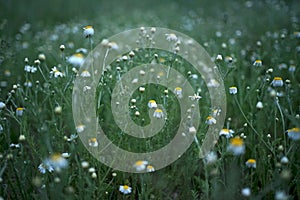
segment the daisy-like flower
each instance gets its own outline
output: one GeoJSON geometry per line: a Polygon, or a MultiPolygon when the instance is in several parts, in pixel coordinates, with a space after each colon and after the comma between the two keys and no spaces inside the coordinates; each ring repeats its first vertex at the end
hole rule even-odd
{"type": "Polygon", "coordinates": [[[225,136],[227,138],[231,138],[233,135],[234,131],[230,129],[225,128],[223,129],[219,132],[219,136],[225,136]]]}
{"type": "Polygon", "coordinates": [[[256,160],[254,159],[248,159],[245,164],[246,164],[247,167],[252,168],[256,168],[256,160]]]}
{"type": "Polygon", "coordinates": [[[237,87],[233,86],[229,88],[229,93],[235,95],[233,94],[237,94],[237,87]]]}
{"type": "Polygon", "coordinates": [[[20,148],[20,144],[16,144],[12,143],[10,145],[11,148],[20,148]]]}
{"type": "Polygon", "coordinates": [[[89,71],[87,70],[83,70],[80,76],[83,77],[90,77],[91,75],[89,71]]]}
{"type": "Polygon", "coordinates": [[[55,153],[53,154],[48,158],[44,161],[44,165],[45,165],[47,169],[52,167],[55,171],[60,171],[60,170],[68,167],[68,162],[62,155],[58,153],[55,153]]]}
{"type": "Polygon", "coordinates": [[[275,200],[288,200],[289,199],[289,195],[287,195],[285,191],[276,191],[275,196],[275,200]]]}
{"type": "Polygon", "coordinates": [[[215,163],[218,157],[216,153],[213,151],[209,152],[205,157],[205,162],[206,164],[210,164],[215,163]]]}
{"type": "Polygon", "coordinates": [[[222,55],[220,54],[219,53],[216,57],[217,62],[218,61],[222,61],[223,59],[222,55]]]}
{"type": "Polygon", "coordinates": [[[118,44],[115,42],[109,42],[107,45],[107,47],[114,50],[118,50],[119,48],[118,44]]]}
{"type": "Polygon", "coordinates": [[[56,66],[55,66],[51,69],[50,73],[52,77],[53,75],[56,79],[58,77],[62,77],[65,75],[63,73],[58,70],[56,66]]]}
{"type": "Polygon", "coordinates": [[[16,116],[22,116],[23,114],[23,110],[24,112],[25,108],[19,107],[16,109],[16,116]]]}
{"type": "Polygon", "coordinates": [[[209,115],[206,119],[206,122],[205,123],[209,125],[216,124],[216,119],[214,117],[210,116],[209,115]]]}
{"type": "Polygon", "coordinates": [[[90,138],[88,141],[89,146],[93,147],[97,147],[98,146],[98,142],[96,138],[94,137],[95,138],[90,138]]]}
{"type": "Polygon", "coordinates": [[[82,161],[81,164],[82,168],[88,168],[89,167],[89,163],[86,161],[82,161]]]}
{"type": "Polygon", "coordinates": [[[189,96],[189,99],[190,97],[192,101],[199,101],[202,97],[198,95],[200,94],[194,94],[193,96],[189,96]]]}
{"type": "Polygon", "coordinates": [[[157,105],[155,100],[150,100],[148,103],[148,107],[151,108],[157,108],[157,105]]]}
{"type": "Polygon", "coordinates": [[[220,85],[220,84],[217,80],[213,79],[210,79],[208,83],[207,84],[208,87],[219,87],[220,85]]]}
{"type": "Polygon", "coordinates": [[[281,77],[274,77],[273,81],[270,83],[275,87],[282,87],[283,85],[283,81],[281,77]]]}
{"type": "Polygon", "coordinates": [[[136,171],[141,171],[145,170],[147,165],[148,165],[148,161],[140,160],[139,160],[135,162],[133,166],[135,167],[136,171]]]}
{"type": "Polygon", "coordinates": [[[281,163],[284,164],[288,164],[289,163],[289,159],[285,156],[283,156],[280,160],[281,163]]]}
{"type": "Polygon", "coordinates": [[[2,109],[6,107],[5,103],[4,102],[0,102],[0,109],[2,109]]]}
{"type": "Polygon", "coordinates": [[[294,73],[296,70],[296,66],[292,65],[291,65],[288,70],[289,72],[294,73]]]}
{"type": "Polygon", "coordinates": [[[261,67],[262,65],[262,60],[257,59],[257,60],[254,61],[253,66],[257,67],[261,67]]]}
{"type": "Polygon", "coordinates": [[[258,109],[262,109],[263,108],[263,104],[260,100],[258,103],[257,101],[256,108],[258,109]]]}
{"type": "Polygon", "coordinates": [[[250,188],[246,187],[245,189],[244,187],[241,191],[241,194],[246,197],[249,197],[251,195],[251,191],[250,188]]]}
{"type": "Polygon", "coordinates": [[[127,185],[120,185],[119,187],[119,191],[124,194],[130,194],[132,192],[132,188],[127,185]]]}
{"type": "Polygon", "coordinates": [[[84,58],[83,54],[79,53],[75,53],[77,54],[74,54],[67,59],[67,61],[75,67],[80,67],[84,62],[84,58]]]}
{"type": "Polygon", "coordinates": [[[215,117],[220,115],[221,111],[221,109],[212,109],[212,116],[215,117]]]}
{"type": "Polygon", "coordinates": [[[226,56],[225,58],[225,62],[228,63],[232,63],[233,62],[233,58],[230,56],[226,56]]]}
{"type": "Polygon", "coordinates": [[[165,34],[166,36],[167,41],[175,41],[175,43],[178,39],[177,36],[173,33],[169,33],[171,34],[165,34]]]}
{"type": "Polygon", "coordinates": [[[71,154],[66,152],[61,154],[63,156],[61,157],[68,158],[69,158],[71,154]]]}
{"type": "Polygon", "coordinates": [[[40,173],[45,174],[47,171],[51,173],[52,171],[53,173],[54,169],[52,166],[47,166],[43,163],[42,163],[38,166],[38,171],[39,169],[40,173]]]}
{"type": "Polygon", "coordinates": [[[37,70],[37,68],[33,66],[27,65],[25,65],[24,70],[29,73],[35,73],[37,70]]]}
{"type": "Polygon", "coordinates": [[[21,134],[18,139],[21,143],[22,142],[26,140],[26,139],[25,135],[23,135],[21,134]]]}
{"type": "Polygon", "coordinates": [[[294,127],[296,128],[289,129],[285,132],[287,133],[289,138],[293,140],[300,140],[300,128],[298,127],[294,127]]]}
{"type": "Polygon", "coordinates": [[[182,97],[182,88],[181,87],[177,87],[174,89],[174,93],[180,98],[182,97]]]}
{"type": "Polygon", "coordinates": [[[65,139],[69,142],[71,142],[77,138],[79,136],[76,134],[71,134],[70,138],[66,137],[65,139]]]}
{"type": "Polygon", "coordinates": [[[243,139],[242,139],[239,137],[235,137],[230,140],[230,143],[227,149],[227,150],[235,155],[240,155],[244,153],[245,151],[245,147],[243,139]]]}
{"type": "Polygon", "coordinates": [[[93,36],[94,34],[94,30],[93,26],[88,25],[90,26],[86,26],[82,29],[84,30],[83,33],[84,37],[88,38],[89,37],[93,36]]]}
{"type": "Polygon", "coordinates": [[[162,110],[160,109],[156,109],[154,112],[153,117],[158,118],[162,118],[164,115],[162,110]]]}
{"type": "Polygon", "coordinates": [[[191,127],[189,127],[189,133],[194,134],[196,134],[197,131],[195,127],[193,126],[191,127]]]}
{"type": "Polygon", "coordinates": [[[83,132],[85,128],[85,125],[81,124],[77,126],[76,127],[76,131],[79,133],[83,132]]]}
{"type": "Polygon", "coordinates": [[[24,86],[27,87],[32,87],[32,82],[30,81],[26,81],[25,83],[24,81],[24,86]]]}
{"type": "Polygon", "coordinates": [[[155,169],[152,165],[148,165],[146,169],[147,172],[154,172],[155,170],[155,169]]]}

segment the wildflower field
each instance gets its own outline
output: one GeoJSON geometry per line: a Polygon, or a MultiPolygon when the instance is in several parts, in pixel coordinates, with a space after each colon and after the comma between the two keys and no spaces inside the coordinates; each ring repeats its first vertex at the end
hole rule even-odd
{"type": "Polygon", "coordinates": [[[300,2],[296,0],[226,1],[191,0],[163,1],[98,1],[94,0],[52,1],[0,1],[0,199],[164,199],[184,200],[189,199],[300,199],[300,2]],[[172,139],[178,136],[182,142],[191,139],[191,143],[182,153],[180,143],[172,150],[177,157],[173,158],[169,153],[160,154],[159,161],[169,163],[165,166],[159,166],[147,156],[131,161],[123,154],[108,150],[105,157],[96,157],[95,153],[102,145],[104,138],[96,134],[88,124],[91,120],[89,114],[96,112],[97,122],[111,143],[129,152],[142,153],[154,152],[168,145],[172,139]],[[185,42],[181,33],[192,39],[187,40],[187,45],[196,46],[196,42],[202,46],[198,58],[200,62],[209,55],[208,62],[219,75],[219,79],[205,79],[211,74],[201,74],[182,52],[185,42]],[[137,30],[138,34],[127,35],[122,42],[135,41],[139,47],[123,51],[121,43],[110,39],[114,35],[129,30],[137,30]],[[115,55],[115,59],[98,68],[92,64],[92,71],[85,68],[98,54],[108,60],[110,55],[115,55]],[[202,146],[209,130],[213,130],[215,137],[207,149],[202,146]],[[159,84],[173,74],[181,73],[170,79],[171,86],[159,84]],[[225,92],[224,96],[212,93],[213,87],[225,92]],[[144,131],[148,132],[159,130],[150,137],[143,137],[144,131]],[[217,99],[224,107],[215,107],[213,99],[217,99]],[[157,48],[159,42],[166,44],[168,49],[157,48]],[[135,68],[139,68],[135,76],[128,76],[135,68]],[[189,102],[191,106],[186,109],[181,102],[189,102]],[[138,84],[133,91],[127,92],[129,87],[138,84]],[[80,104],[79,99],[87,99],[87,104],[80,104]],[[134,125],[128,125],[128,119],[123,118],[125,114],[134,125]],[[97,51],[97,47],[106,50],[102,54],[97,51]],[[95,89],[88,83],[95,80],[95,89]],[[122,98],[116,101],[112,98],[118,95],[122,98]],[[160,66],[159,70],[146,66],[160,66]],[[76,90],[83,85],[79,95],[76,90]],[[81,109],[84,115],[76,112],[81,109]]]}

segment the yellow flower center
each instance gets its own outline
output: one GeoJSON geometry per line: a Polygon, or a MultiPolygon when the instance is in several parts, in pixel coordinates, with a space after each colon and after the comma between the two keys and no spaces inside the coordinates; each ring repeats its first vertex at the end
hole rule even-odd
{"type": "Polygon", "coordinates": [[[138,161],[136,161],[135,165],[138,166],[144,165],[144,161],[140,160],[138,161]]]}
{"type": "Polygon", "coordinates": [[[222,131],[227,132],[228,134],[229,130],[225,128],[226,129],[222,129],[222,131]]]}
{"type": "Polygon", "coordinates": [[[124,190],[128,190],[129,188],[129,186],[128,185],[124,185],[123,188],[124,190]]]}
{"type": "Polygon", "coordinates": [[[156,103],[155,100],[150,100],[149,103],[156,103]]]}
{"type": "Polygon", "coordinates": [[[183,89],[179,87],[176,87],[175,90],[177,91],[181,91],[183,89]]]}
{"type": "Polygon", "coordinates": [[[289,129],[288,132],[300,132],[300,128],[296,127],[295,128],[289,129]]]}
{"type": "Polygon", "coordinates": [[[230,140],[231,145],[236,146],[242,146],[244,143],[242,139],[238,137],[236,137],[230,140]]]}
{"type": "Polygon", "coordinates": [[[50,160],[57,161],[62,158],[61,155],[62,154],[57,153],[53,153],[55,154],[52,154],[50,158],[52,159],[50,160]]]}
{"type": "Polygon", "coordinates": [[[74,55],[74,56],[79,58],[83,58],[83,55],[81,53],[77,53],[75,54],[74,55]]]}
{"type": "Polygon", "coordinates": [[[256,160],[254,159],[248,159],[247,163],[248,162],[250,164],[255,164],[256,162],[256,160]]]}
{"type": "Polygon", "coordinates": [[[94,143],[98,141],[97,140],[96,138],[92,138],[91,137],[90,142],[94,143]]]}
{"type": "Polygon", "coordinates": [[[162,113],[162,110],[160,109],[156,109],[155,112],[158,113],[162,113]]]}
{"type": "Polygon", "coordinates": [[[281,81],[283,79],[280,77],[274,77],[274,81],[281,81]]]}
{"type": "Polygon", "coordinates": [[[19,107],[15,110],[20,111],[24,110],[24,108],[19,107]]]}
{"type": "Polygon", "coordinates": [[[84,29],[89,29],[94,27],[90,25],[89,25],[87,26],[85,26],[84,29]]]}

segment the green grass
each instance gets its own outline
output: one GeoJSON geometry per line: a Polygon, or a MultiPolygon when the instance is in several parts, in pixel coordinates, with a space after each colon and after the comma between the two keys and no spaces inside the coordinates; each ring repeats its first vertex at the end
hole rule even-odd
{"type": "MultiPolygon", "coordinates": [[[[124,2],[112,1],[56,1],[39,2],[32,1],[0,1],[0,37],[1,41],[0,54],[0,101],[5,103],[6,107],[0,110],[0,157],[0,196],[4,199],[248,199],[273,199],[281,190],[292,199],[300,199],[300,168],[299,141],[293,141],[285,134],[286,130],[300,126],[300,77],[299,66],[300,38],[295,34],[300,30],[299,1],[254,1],[251,8],[246,7],[246,1],[149,1],[145,2],[129,1],[124,2]],[[137,174],[117,171],[106,166],[93,157],[84,146],[79,137],[67,142],[71,135],[77,135],[72,113],[72,96],[73,82],[76,77],[65,58],[75,53],[76,49],[85,48],[90,52],[90,43],[82,34],[82,26],[93,25],[95,29],[94,44],[100,43],[103,39],[128,29],[144,26],[164,27],[179,31],[197,40],[207,51],[213,59],[219,54],[223,55],[223,60],[215,62],[223,78],[227,96],[227,110],[224,128],[230,128],[236,132],[232,135],[244,138],[245,154],[233,156],[227,149],[231,140],[221,136],[213,150],[218,157],[216,161],[209,164],[199,157],[199,150],[196,142],[175,162],[164,168],[151,173],[137,174]],[[38,166],[54,152],[62,153],[69,152],[68,167],[60,172],[39,173],[38,166]],[[62,78],[49,78],[52,66],[56,66],[67,75],[62,78]],[[24,71],[24,57],[30,59],[28,64],[39,67],[37,73],[28,73],[24,71]],[[125,195],[119,192],[119,186],[125,184],[132,186],[132,193],[125,195]],[[271,83],[274,77],[282,77],[284,83],[282,87],[273,87],[271,83]],[[257,164],[255,169],[247,167],[245,163],[250,158],[255,159],[257,164]],[[46,60],[37,65],[33,63],[41,53],[46,56],[46,60]],[[251,188],[251,194],[248,198],[242,195],[241,190],[247,187],[251,188]],[[229,94],[229,89],[232,85],[238,87],[238,93],[234,95],[229,94]],[[264,64],[260,67],[254,67],[253,61],[260,58],[264,64]],[[25,108],[22,116],[16,116],[17,107],[25,108]],[[81,165],[82,161],[87,161],[90,167],[84,169],[81,165]],[[263,109],[257,109],[256,105],[259,100],[263,103],[263,109]],[[91,167],[95,168],[96,178],[88,171],[91,167]],[[58,47],[63,43],[67,48],[62,53],[58,47]],[[232,57],[234,61],[229,63],[224,60],[226,56],[232,57]],[[25,81],[31,81],[32,87],[23,86],[25,81]],[[62,112],[54,112],[58,105],[62,107],[62,112]],[[288,70],[291,66],[297,67],[293,73],[288,70]],[[26,22],[30,24],[29,30],[24,30],[26,22]],[[288,159],[288,164],[281,160],[285,155],[288,159]],[[19,140],[20,135],[24,135],[26,140],[19,140]],[[19,147],[11,147],[11,144],[19,144],[19,147]]],[[[161,105],[167,97],[165,107],[168,118],[166,125],[159,134],[149,139],[138,139],[123,133],[114,122],[110,104],[112,90],[118,79],[117,66],[121,65],[121,76],[135,66],[144,63],[151,63],[154,54],[158,54],[158,62],[173,66],[188,78],[188,71],[196,73],[192,66],[178,56],[174,57],[163,51],[155,49],[155,51],[136,52],[131,64],[114,61],[97,90],[100,105],[97,109],[100,124],[114,144],[131,151],[145,152],[161,148],[176,134],[180,115],[180,107],[175,95],[170,90],[166,98],[165,87],[152,84],[145,85],[146,93],[135,91],[131,97],[137,100],[135,107],[130,112],[133,121],[142,126],[147,125],[150,121],[147,105],[149,99],[154,99],[161,105]],[[141,116],[134,116],[137,109],[141,116]],[[181,61],[175,63],[175,58],[181,61]]],[[[200,88],[200,96],[201,122],[196,135],[200,143],[207,128],[205,121],[211,110],[207,88],[199,74],[199,80],[189,80],[195,92],[200,88]]]]}

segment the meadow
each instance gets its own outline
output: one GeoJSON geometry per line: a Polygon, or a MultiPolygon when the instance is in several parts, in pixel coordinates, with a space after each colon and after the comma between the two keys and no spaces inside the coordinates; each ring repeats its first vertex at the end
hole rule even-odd
{"type": "MultiPolygon", "coordinates": [[[[300,3],[296,0],[230,1],[186,0],[170,1],[100,1],[88,0],[83,2],[78,0],[68,1],[10,1],[0,0],[0,149],[0,199],[178,199],[275,199],[280,200],[300,198],[300,55],[300,3]],[[124,172],[107,166],[95,158],[85,146],[97,148],[101,138],[92,138],[82,142],[81,135],[85,126],[74,123],[72,103],[74,83],[78,78],[88,78],[92,75],[81,70],[83,62],[98,44],[117,50],[119,45],[105,39],[124,31],[139,28],[143,34],[144,27],[163,27],[180,32],[194,39],[208,52],[223,80],[226,96],[226,110],[220,110],[212,106],[209,87],[203,78],[188,61],[173,52],[147,47],[126,52],[110,63],[97,84],[95,106],[99,124],[113,144],[131,152],[150,152],[165,147],[175,135],[180,123],[180,98],[193,99],[201,111],[199,126],[185,134],[192,134],[194,140],[190,147],[173,163],[161,169],[143,159],[129,165],[138,173],[124,172]],[[145,126],[153,120],[165,120],[165,125],[158,134],[150,138],[135,138],[122,131],[114,119],[111,102],[113,90],[121,77],[139,64],[161,64],[172,67],[182,74],[192,87],[195,95],[189,96],[177,85],[171,90],[164,86],[152,83],[135,90],[127,103],[129,116],[139,126],[145,126]],[[199,149],[209,127],[214,126],[220,113],[226,117],[223,125],[215,134],[219,136],[212,150],[201,158],[199,149]],[[149,101],[154,99],[164,107],[149,116],[148,110],[157,107],[149,101]]],[[[148,38],[147,34],[154,34],[157,29],[153,28],[142,37],[148,38]]],[[[174,40],[174,35],[167,35],[163,40],[174,40]]],[[[156,80],[164,78],[164,73],[160,73],[156,80]]]]}

